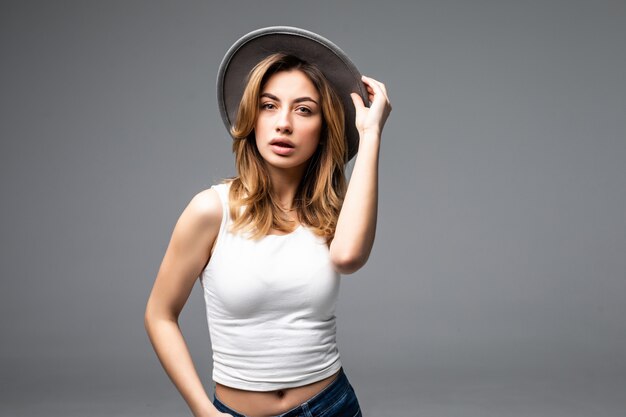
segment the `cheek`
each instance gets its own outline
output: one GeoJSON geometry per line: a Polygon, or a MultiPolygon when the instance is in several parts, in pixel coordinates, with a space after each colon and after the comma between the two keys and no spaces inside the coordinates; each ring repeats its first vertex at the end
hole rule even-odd
{"type": "Polygon", "coordinates": [[[321,132],[322,134],[322,129],[321,122],[317,123],[313,123],[309,126],[308,127],[307,131],[307,135],[310,139],[310,142],[314,143],[316,148],[320,140],[321,132]]]}
{"type": "Polygon", "coordinates": [[[267,122],[266,122],[260,118],[259,118],[255,124],[254,131],[255,136],[257,145],[258,145],[259,141],[262,141],[265,136],[267,136],[267,122]]]}
{"type": "Polygon", "coordinates": [[[259,133],[262,134],[265,129],[265,124],[266,124],[263,119],[264,118],[259,117],[256,122],[255,125],[254,129],[256,134],[258,135],[259,133]]]}

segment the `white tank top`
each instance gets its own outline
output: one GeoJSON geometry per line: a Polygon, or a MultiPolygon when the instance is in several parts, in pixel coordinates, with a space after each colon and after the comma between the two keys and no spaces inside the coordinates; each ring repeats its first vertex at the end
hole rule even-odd
{"type": "Polygon", "coordinates": [[[206,307],[208,324],[213,353],[213,380],[226,386],[253,391],[267,391],[306,385],[326,378],[340,369],[341,363],[336,341],[335,305],[340,285],[340,275],[333,269],[325,241],[303,226],[286,235],[268,235],[256,241],[247,238],[240,233],[231,233],[228,201],[229,183],[212,186],[218,193],[222,203],[222,221],[211,258],[200,276],[206,307]]]}

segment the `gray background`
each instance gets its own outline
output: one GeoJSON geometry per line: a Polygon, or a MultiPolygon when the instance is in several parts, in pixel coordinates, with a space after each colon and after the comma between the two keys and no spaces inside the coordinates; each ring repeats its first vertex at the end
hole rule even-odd
{"type": "MultiPolygon", "coordinates": [[[[230,143],[218,114],[214,81],[221,58],[232,42],[251,30],[268,25],[297,25],[324,35],[345,50],[363,73],[386,83],[394,109],[385,129],[381,151],[380,209],[377,239],[369,264],[354,275],[343,276],[338,308],[338,341],[343,362],[366,416],[623,416],[626,404],[626,302],[626,3],[622,1],[432,1],[413,2],[335,2],[2,1],[0,8],[1,261],[0,318],[0,415],[14,416],[183,416],[191,414],[157,361],[142,324],[145,304],[177,217],[195,194],[234,172],[230,143]]],[[[212,395],[210,343],[199,281],[181,317],[181,327],[207,391],[212,395]]]]}

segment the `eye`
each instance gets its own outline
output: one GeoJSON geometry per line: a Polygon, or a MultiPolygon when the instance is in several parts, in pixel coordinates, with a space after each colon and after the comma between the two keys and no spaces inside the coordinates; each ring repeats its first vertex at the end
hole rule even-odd
{"type": "Polygon", "coordinates": [[[274,104],[270,102],[265,102],[267,103],[262,103],[260,107],[262,108],[260,109],[273,109],[275,108],[274,104]]]}
{"type": "Polygon", "coordinates": [[[296,110],[299,112],[307,114],[311,114],[312,112],[313,111],[308,108],[303,106],[299,107],[296,110]]]}

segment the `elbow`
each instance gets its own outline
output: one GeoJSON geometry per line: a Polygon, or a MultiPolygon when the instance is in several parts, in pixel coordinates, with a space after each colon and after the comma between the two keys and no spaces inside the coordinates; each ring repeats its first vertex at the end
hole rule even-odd
{"type": "Polygon", "coordinates": [[[148,302],[144,314],[144,326],[147,332],[149,333],[156,323],[160,322],[164,320],[177,322],[178,316],[170,312],[165,312],[161,309],[157,308],[152,302],[148,302]]]}
{"type": "Polygon", "coordinates": [[[174,317],[170,317],[159,315],[145,313],[144,318],[144,328],[149,337],[152,339],[154,334],[160,331],[163,325],[171,323],[178,325],[178,320],[174,317]]]}
{"type": "Polygon", "coordinates": [[[351,274],[355,272],[361,268],[365,264],[367,260],[367,256],[360,254],[355,254],[345,253],[339,254],[335,253],[331,253],[331,261],[333,265],[335,270],[341,274],[351,274]]]}
{"type": "Polygon", "coordinates": [[[146,306],[144,312],[144,325],[145,329],[149,331],[150,325],[153,321],[155,318],[155,312],[158,311],[155,307],[154,299],[152,295],[153,294],[151,294],[146,304],[146,306]]]}
{"type": "Polygon", "coordinates": [[[153,316],[150,311],[147,307],[144,313],[144,327],[149,333],[150,328],[153,318],[153,316]]]}

